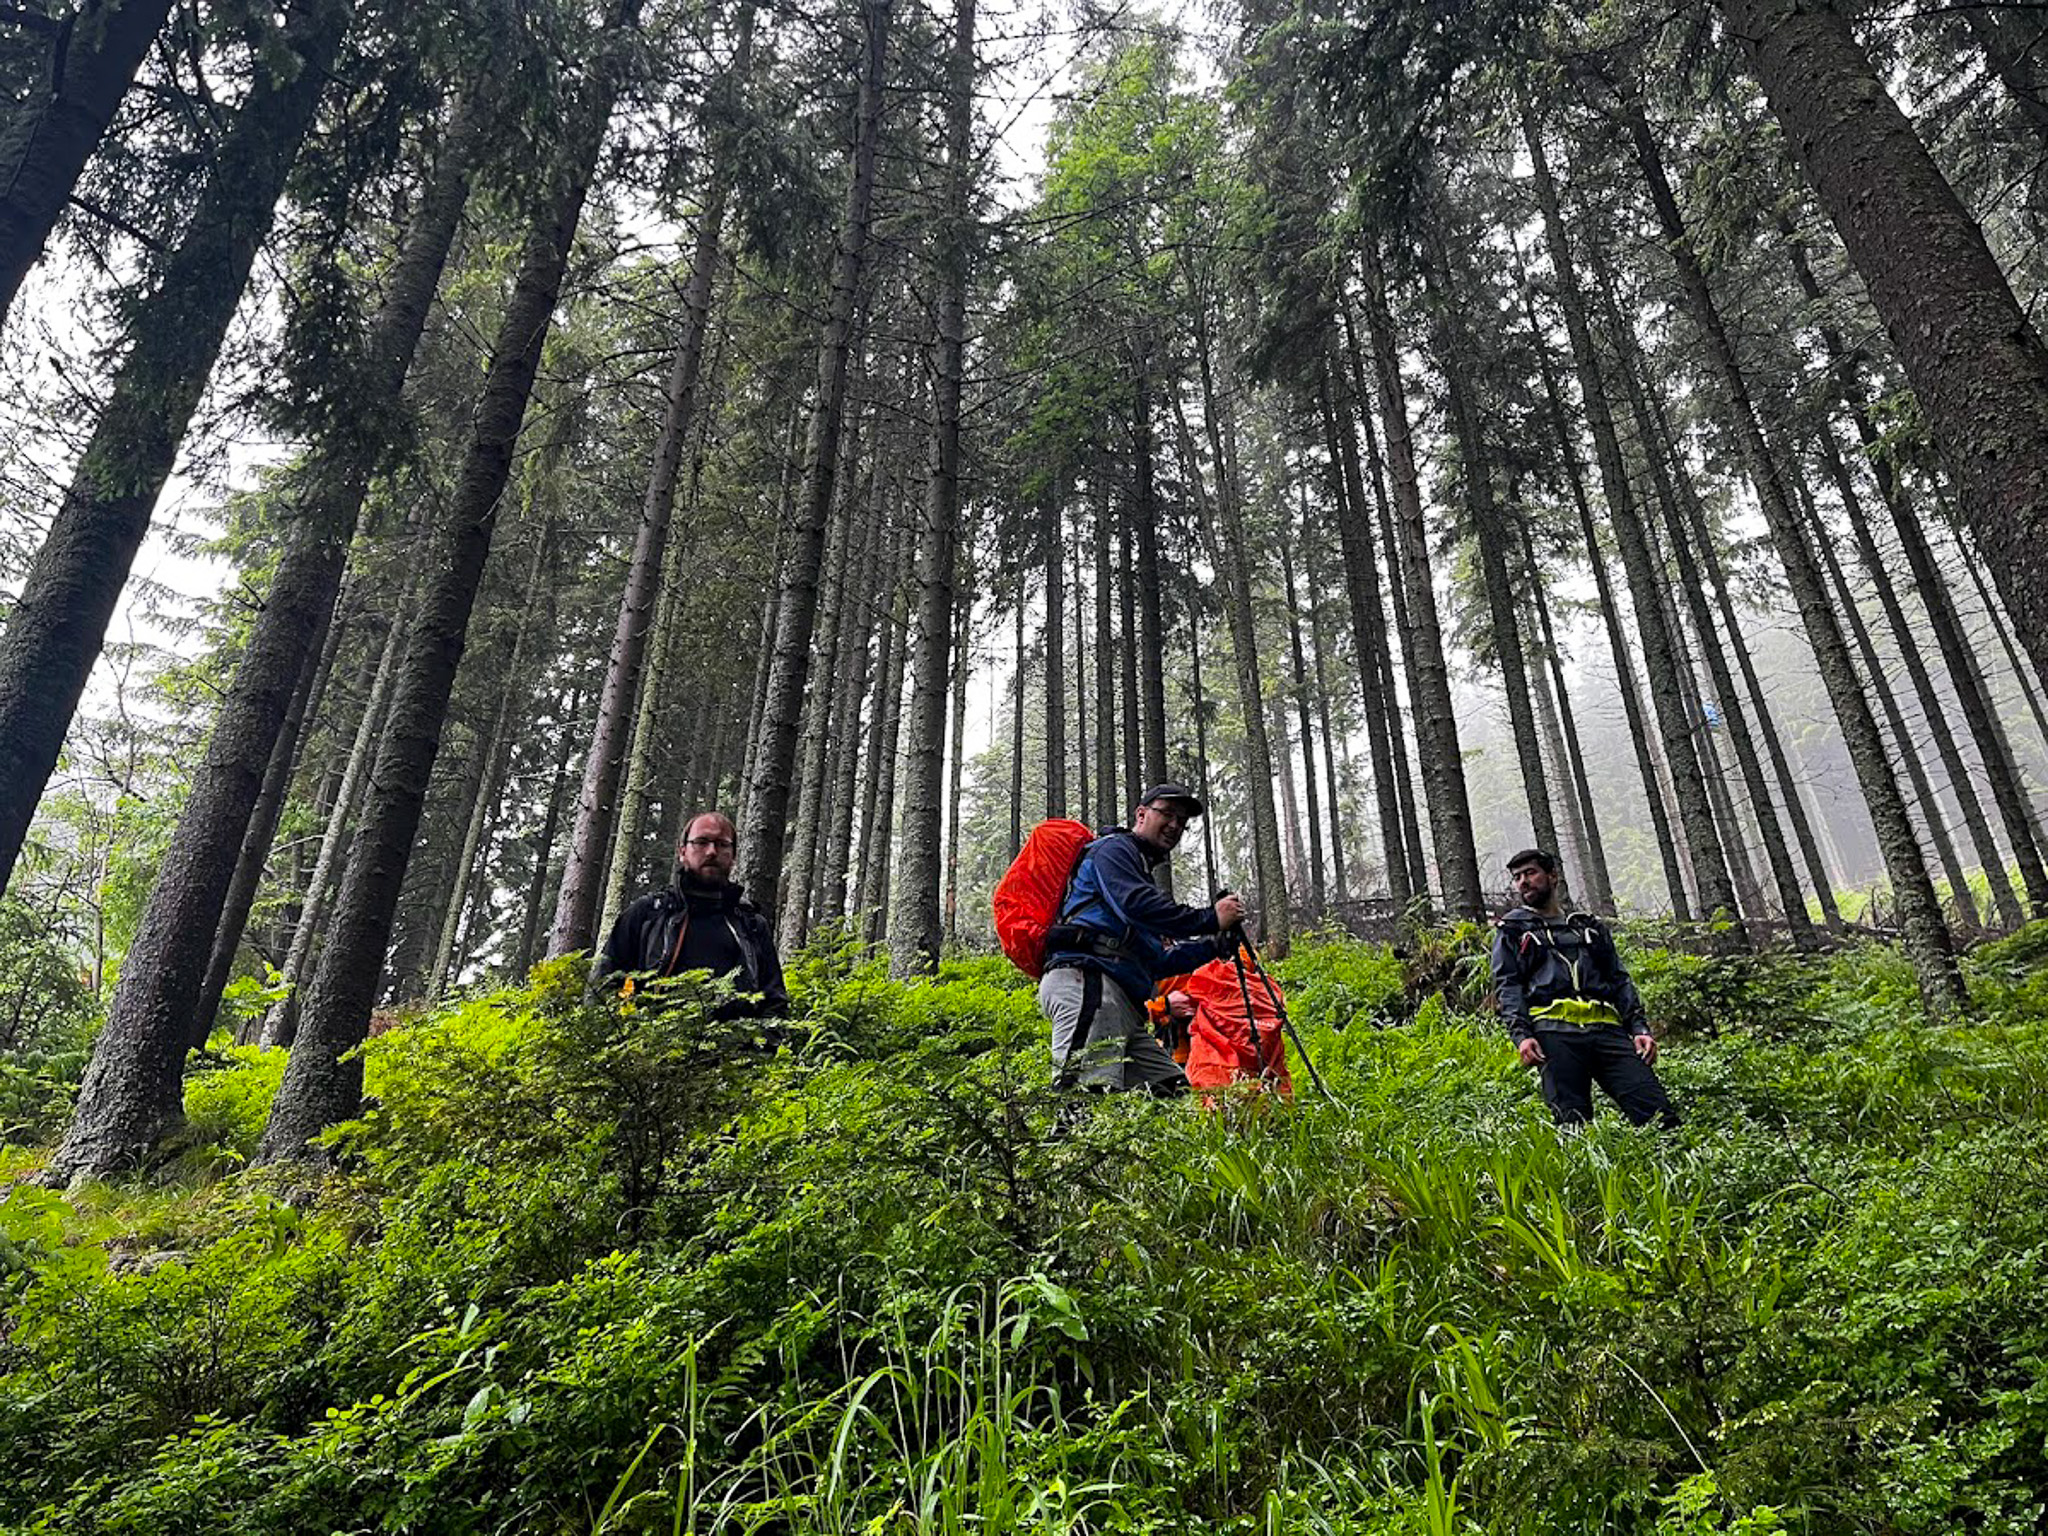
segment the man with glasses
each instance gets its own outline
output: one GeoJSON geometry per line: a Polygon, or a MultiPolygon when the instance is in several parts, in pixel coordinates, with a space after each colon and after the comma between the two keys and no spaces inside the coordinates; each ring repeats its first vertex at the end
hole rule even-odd
{"type": "Polygon", "coordinates": [[[1150,788],[1135,809],[1131,826],[1106,829],[1080,854],[1054,926],[1047,932],[1045,969],[1038,993],[1040,1007],[1052,1024],[1055,1087],[1079,1085],[1095,1090],[1144,1090],[1160,1096],[1186,1091],[1187,1080],[1181,1068],[1151,1034],[1146,1006],[1159,980],[1191,971],[1220,955],[1214,935],[1239,925],[1246,913],[1242,901],[1226,892],[1211,906],[1187,906],[1176,901],[1156,884],[1155,873],[1176,847],[1188,822],[1205,811],[1201,801],[1183,785],[1167,783],[1150,788]]]}
{"type": "Polygon", "coordinates": [[[597,966],[600,978],[641,975],[670,976],[693,970],[733,979],[734,995],[719,1007],[717,1017],[787,1016],[789,1001],[771,927],[761,912],[730,879],[736,852],[735,824],[725,814],[710,810],[689,820],[677,850],[678,870],[673,886],[637,899],[618,918],[605,942],[597,966]]]}

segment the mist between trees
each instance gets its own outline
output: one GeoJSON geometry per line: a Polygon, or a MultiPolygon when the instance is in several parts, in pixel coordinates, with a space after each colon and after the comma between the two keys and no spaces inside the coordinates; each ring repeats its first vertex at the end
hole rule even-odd
{"type": "Polygon", "coordinates": [[[718,806],[740,827],[740,873],[791,951],[823,931],[885,946],[902,976],[986,938],[986,890],[1040,815],[1120,821],[1144,783],[1186,780],[1215,808],[1178,857],[1182,885],[1244,890],[1276,950],[1296,931],[1483,915],[1512,846],[1556,847],[1585,905],[1702,923],[1712,944],[1818,946],[1851,925],[1896,938],[1934,1018],[1963,1006],[1957,948],[2046,914],[2048,354],[2032,316],[2048,274],[2048,21],[2010,6],[1892,15],[1763,0],[1657,7],[1484,3],[1226,8],[1204,34],[1146,10],[1047,12],[870,0],[778,10],[652,0],[80,6],[51,2],[0,19],[0,291],[13,402],[0,429],[0,880],[6,880],[7,1048],[80,1049],[105,1015],[60,1171],[125,1167],[177,1120],[181,1064],[217,1028],[296,1049],[263,1155],[290,1158],[361,1098],[351,1052],[385,1010],[587,947],[633,894],[664,882],[686,813],[718,806]],[[231,576],[158,645],[109,628],[178,467],[219,494],[196,545],[231,576]],[[219,474],[225,445],[257,435],[286,447],[256,475],[219,474]],[[1039,155],[1027,185],[993,169],[1039,155]]]}

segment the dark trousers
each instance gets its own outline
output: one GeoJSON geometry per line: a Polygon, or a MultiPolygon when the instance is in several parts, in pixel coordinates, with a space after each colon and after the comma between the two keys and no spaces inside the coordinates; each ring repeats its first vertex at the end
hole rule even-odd
{"type": "Polygon", "coordinates": [[[1656,1118],[1666,1126],[1677,1126],[1680,1117],[1653,1069],[1637,1055],[1630,1037],[1617,1027],[1579,1030],[1539,1030],[1538,1037],[1546,1059],[1541,1069],[1541,1088],[1558,1125],[1577,1125],[1590,1121],[1593,1111],[1591,1088],[1596,1081],[1615,1102],[1632,1124],[1643,1125],[1656,1118]]]}

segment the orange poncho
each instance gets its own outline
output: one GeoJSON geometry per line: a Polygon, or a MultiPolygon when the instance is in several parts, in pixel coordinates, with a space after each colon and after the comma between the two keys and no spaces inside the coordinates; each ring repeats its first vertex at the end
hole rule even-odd
{"type": "Polygon", "coordinates": [[[1261,1061],[1276,1092],[1292,1097],[1282,1022],[1266,983],[1249,970],[1245,976],[1260,1045],[1255,1049],[1236,966],[1226,959],[1205,964],[1191,975],[1168,983],[1167,988],[1185,991],[1196,1004],[1196,1013],[1189,1026],[1190,1046],[1185,1066],[1190,1085],[1199,1090],[1219,1088],[1235,1083],[1257,1081],[1261,1074],[1261,1061]]]}

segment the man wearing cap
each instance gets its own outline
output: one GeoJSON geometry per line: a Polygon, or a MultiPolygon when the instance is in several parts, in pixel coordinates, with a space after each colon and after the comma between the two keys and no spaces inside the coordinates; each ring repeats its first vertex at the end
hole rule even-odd
{"type": "Polygon", "coordinates": [[[1647,1024],[1643,1003],[1605,925],[1590,914],[1563,910],[1559,889],[1559,860],[1546,850],[1530,849],[1515,854],[1506,867],[1518,903],[1499,921],[1490,964],[1499,1009],[1524,1066],[1540,1068],[1543,1093],[1557,1124],[1569,1127],[1587,1122],[1592,1116],[1591,1084],[1597,1082],[1633,1124],[1677,1125],[1680,1118],[1653,1068],[1658,1046],[1647,1024]]]}
{"type": "Polygon", "coordinates": [[[1079,1085],[1096,1090],[1144,1090],[1161,1095],[1186,1091],[1186,1075],[1149,1032],[1146,1004],[1160,979],[1190,971],[1221,954],[1214,935],[1237,926],[1246,915],[1242,901],[1226,893],[1211,906],[1186,906],[1172,899],[1156,883],[1155,872],[1173,852],[1189,820],[1204,813],[1203,803],[1184,785],[1164,782],[1148,790],[1134,810],[1131,826],[1105,829],[1081,854],[1061,905],[1058,921],[1048,932],[1045,968],[1038,994],[1041,1009],[1052,1023],[1055,1087],[1079,1085]]]}

